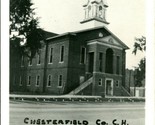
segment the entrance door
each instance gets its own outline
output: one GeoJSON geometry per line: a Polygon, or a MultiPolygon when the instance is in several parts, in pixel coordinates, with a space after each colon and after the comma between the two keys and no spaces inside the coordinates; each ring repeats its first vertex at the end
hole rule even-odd
{"type": "Polygon", "coordinates": [[[92,53],[89,53],[89,61],[88,65],[89,63],[89,67],[88,71],[91,73],[93,73],[94,63],[94,52],[90,52],[92,53]]]}
{"type": "Polygon", "coordinates": [[[107,79],[106,82],[106,88],[105,86],[106,90],[106,95],[109,96],[113,96],[113,80],[111,79],[107,79]]]}

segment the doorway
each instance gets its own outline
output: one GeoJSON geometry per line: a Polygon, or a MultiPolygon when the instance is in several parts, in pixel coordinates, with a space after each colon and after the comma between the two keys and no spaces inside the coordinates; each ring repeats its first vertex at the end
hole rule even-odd
{"type": "Polygon", "coordinates": [[[106,82],[105,87],[106,95],[109,96],[113,96],[113,79],[106,79],[106,80],[105,84],[106,82]]]}
{"type": "Polygon", "coordinates": [[[105,69],[106,73],[113,74],[113,51],[110,47],[108,50],[107,48],[106,55],[106,71],[105,69]]]}
{"type": "Polygon", "coordinates": [[[93,73],[94,63],[94,52],[90,52],[89,55],[89,60],[88,65],[89,63],[88,69],[89,67],[88,71],[92,74],[93,73]]]}

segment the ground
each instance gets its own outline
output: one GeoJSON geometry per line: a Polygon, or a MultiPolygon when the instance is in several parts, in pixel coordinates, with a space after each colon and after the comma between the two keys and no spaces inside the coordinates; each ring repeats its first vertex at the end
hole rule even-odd
{"type": "MultiPolygon", "coordinates": [[[[107,125],[145,125],[145,104],[142,102],[127,103],[125,102],[119,103],[121,102],[113,103],[106,102],[102,103],[87,103],[69,102],[71,103],[63,102],[64,103],[58,102],[47,103],[31,102],[24,102],[10,101],[10,125],[31,125],[31,119],[35,125],[36,124],[38,119],[44,120],[50,120],[48,121],[49,122],[45,121],[44,125],[49,123],[49,125],[54,125],[54,123],[57,125],[74,125],[71,121],[75,120],[74,123],[77,125],[107,125]],[[64,120],[70,120],[69,123],[61,123],[64,122],[68,122],[64,120]],[[79,123],[75,123],[79,119],[79,123]],[[51,119],[53,122],[50,121],[51,119]]],[[[41,122],[40,125],[42,125],[41,122]]],[[[39,125],[39,120],[38,123],[39,125]]]]}

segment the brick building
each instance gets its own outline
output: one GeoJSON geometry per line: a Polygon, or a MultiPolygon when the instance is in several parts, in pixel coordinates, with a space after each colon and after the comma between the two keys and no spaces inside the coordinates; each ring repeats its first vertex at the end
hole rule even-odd
{"type": "Polygon", "coordinates": [[[13,92],[26,92],[40,94],[51,94],[55,95],[70,94],[93,95],[119,96],[123,95],[125,83],[125,65],[126,55],[125,50],[129,48],[116,36],[105,26],[109,24],[106,20],[106,10],[108,6],[105,1],[101,0],[88,0],[87,4],[83,6],[85,11],[85,17],[81,25],[86,25],[87,29],[74,32],[64,33],[59,35],[51,33],[51,36],[46,39],[45,43],[40,51],[32,60],[28,60],[27,57],[14,56],[13,60],[10,64],[10,90],[13,92]]]}

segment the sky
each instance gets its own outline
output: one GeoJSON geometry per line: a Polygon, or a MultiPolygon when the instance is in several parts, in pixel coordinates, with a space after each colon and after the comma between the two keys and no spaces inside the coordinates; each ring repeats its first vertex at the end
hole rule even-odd
{"type": "MultiPolygon", "coordinates": [[[[107,2],[109,6],[107,10],[107,21],[111,23],[108,25],[108,29],[112,32],[126,44],[130,49],[126,51],[126,68],[132,69],[136,66],[138,65],[140,59],[144,57],[144,52],[138,52],[137,55],[132,54],[133,46],[135,41],[135,37],[147,36],[146,35],[145,29],[146,27],[146,23],[145,0],[107,0],[107,2]]],[[[67,32],[76,31],[82,29],[83,27],[80,23],[84,18],[84,14],[83,5],[87,3],[87,0],[33,0],[36,16],[39,17],[40,27],[48,31],[58,33],[58,34],[67,32]]]]}

